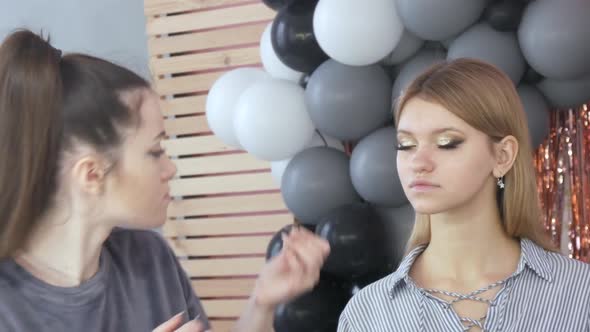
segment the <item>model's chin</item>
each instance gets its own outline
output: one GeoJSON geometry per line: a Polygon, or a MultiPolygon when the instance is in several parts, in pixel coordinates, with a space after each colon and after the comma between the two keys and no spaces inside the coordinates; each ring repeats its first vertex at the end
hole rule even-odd
{"type": "Polygon", "coordinates": [[[419,214],[428,215],[437,214],[446,210],[446,207],[442,204],[433,200],[423,199],[411,199],[410,202],[414,209],[415,213],[419,214]]]}

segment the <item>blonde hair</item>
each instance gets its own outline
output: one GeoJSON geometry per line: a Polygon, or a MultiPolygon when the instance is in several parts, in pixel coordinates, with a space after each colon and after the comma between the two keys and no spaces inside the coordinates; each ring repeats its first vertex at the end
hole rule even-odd
{"type": "MultiPolygon", "coordinates": [[[[533,161],[533,155],[525,113],[519,96],[510,78],[494,66],[478,60],[462,58],[453,61],[436,64],[416,78],[402,93],[395,108],[395,122],[397,127],[401,113],[408,101],[415,97],[441,105],[473,127],[489,136],[491,140],[497,142],[509,135],[514,136],[519,143],[518,153],[512,167],[504,177],[506,187],[498,202],[504,230],[510,236],[517,238],[527,238],[548,250],[555,250],[543,228],[533,161]]],[[[408,251],[420,245],[430,243],[430,215],[416,214],[415,224],[407,246],[408,251]]]]}

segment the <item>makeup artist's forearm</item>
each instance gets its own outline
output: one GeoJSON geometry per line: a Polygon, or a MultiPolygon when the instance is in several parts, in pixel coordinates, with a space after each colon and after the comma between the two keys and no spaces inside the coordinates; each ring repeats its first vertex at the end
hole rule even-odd
{"type": "Polygon", "coordinates": [[[273,318],[274,308],[270,307],[261,307],[255,303],[254,297],[250,297],[246,307],[237,323],[231,332],[271,332],[273,327],[273,318]]]}

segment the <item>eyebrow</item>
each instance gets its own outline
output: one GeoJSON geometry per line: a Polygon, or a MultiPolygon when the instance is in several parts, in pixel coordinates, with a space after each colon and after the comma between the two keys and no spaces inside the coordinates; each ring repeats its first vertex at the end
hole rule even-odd
{"type": "MultiPolygon", "coordinates": [[[[437,129],[433,131],[433,134],[438,134],[449,131],[454,131],[460,133],[462,133],[463,132],[458,129],[453,127],[446,127],[438,129],[437,129]]],[[[410,135],[414,134],[410,131],[401,129],[396,131],[398,132],[396,133],[401,134],[410,135]]]]}
{"type": "Polygon", "coordinates": [[[165,138],[166,134],[165,135],[165,131],[160,132],[157,136],[155,136],[154,140],[157,140],[165,138]]]}

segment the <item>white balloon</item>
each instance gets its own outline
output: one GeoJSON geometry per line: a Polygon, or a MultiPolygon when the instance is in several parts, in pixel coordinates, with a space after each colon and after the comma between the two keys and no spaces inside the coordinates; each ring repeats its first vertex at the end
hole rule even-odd
{"type": "Polygon", "coordinates": [[[280,187],[282,179],[283,174],[285,170],[292,158],[287,158],[287,159],[271,162],[271,175],[276,184],[280,187]]]}
{"type": "Polygon", "coordinates": [[[303,73],[293,70],[282,62],[275,53],[271,40],[271,33],[272,21],[266,27],[260,39],[260,55],[264,69],[274,78],[284,79],[298,83],[303,75],[303,73]]]}
{"type": "Polygon", "coordinates": [[[236,136],[242,147],[259,159],[270,161],[282,160],[294,155],[307,146],[311,140],[315,129],[308,114],[304,98],[304,90],[298,84],[284,80],[272,79],[262,81],[253,85],[242,94],[237,103],[234,124],[236,136]]]}
{"type": "Polygon", "coordinates": [[[233,123],[234,123],[235,105],[240,95],[249,87],[255,83],[265,80],[271,80],[270,76],[262,70],[257,68],[239,68],[227,72],[217,79],[211,88],[207,96],[206,105],[206,116],[209,126],[213,133],[229,146],[237,148],[242,148],[235,134],[233,123]]]}
{"type": "MultiPolygon", "coordinates": [[[[344,152],[344,146],[343,142],[336,139],[330,136],[324,134],[320,134],[316,131],[313,136],[311,141],[306,147],[306,148],[323,146],[327,146],[344,152]]],[[[286,159],[277,161],[271,162],[271,174],[276,184],[281,185],[282,177],[285,170],[292,157],[286,159]]]]}
{"type": "Polygon", "coordinates": [[[313,20],[313,26],[316,38],[321,48],[333,59],[344,64],[356,66],[370,65],[378,62],[390,53],[400,40],[404,28],[399,17],[394,0],[320,0],[316,7],[313,20]]]}

